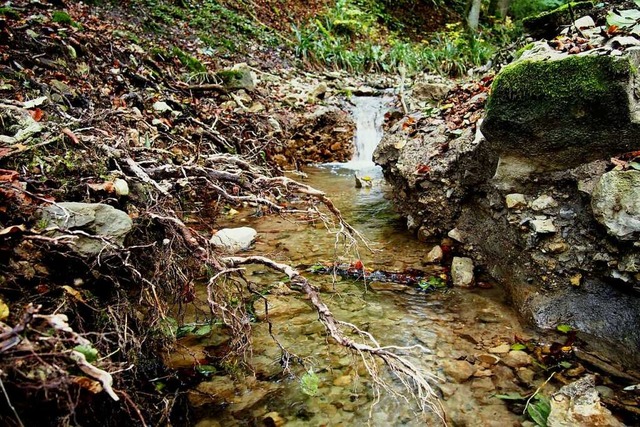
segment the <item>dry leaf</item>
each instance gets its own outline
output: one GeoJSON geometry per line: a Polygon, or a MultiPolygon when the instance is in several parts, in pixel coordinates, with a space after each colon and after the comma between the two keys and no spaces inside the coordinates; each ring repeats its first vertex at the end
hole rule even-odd
{"type": "Polygon", "coordinates": [[[86,303],[81,293],[77,290],[67,285],[61,287],[66,291],[66,292],[72,296],[78,301],[84,303],[86,303]]]}
{"type": "Polygon", "coordinates": [[[103,390],[101,383],[95,380],[91,379],[87,377],[81,377],[77,376],[72,378],[72,382],[89,391],[92,393],[97,394],[103,390]]]}
{"type": "Polygon", "coordinates": [[[34,121],[38,122],[41,121],[42,118],[44,114],[43,110],[37,108],[33,110],[31,110],[29,111],[34,121]]]}
{"type": "Polygon", "coordinates": [[[62,131],[62,133],[71,139],[71,140],[74,144],[78,145],[81,143],[80,142],[77,136],[68,128],[63,128],[62,131]]]}
{"type": "Polygon", "coordinates": [[[8,305],[1,299],[0,300],[0,321],[3,321],[7,319],[10,313],[8,305]]]}
{"type": "Polygon", "coordinates": [[[111,193],[115,192],[114,183],[110,181],[107,181],[103,183],[91,183],[87,184],[92,190],[97,191],[105,191],[109,193],[111,193]]]}

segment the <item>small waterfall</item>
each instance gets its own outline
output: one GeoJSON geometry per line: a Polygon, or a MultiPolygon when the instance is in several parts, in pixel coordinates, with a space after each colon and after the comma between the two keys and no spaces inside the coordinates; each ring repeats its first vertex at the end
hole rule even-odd
{"type": "Polygon", "coordinates": [[[373,161],[373,154],[383,135],[382,127],[384,120],[384,116],[388,108],[388,104],[391,98],[385,97],[352,97],[353,106],[352,114],[356,123],[355,146],[355,154],[352,160],[344,165],[348,169],[361,170],[372,169],[376,167],[373,161]]]}

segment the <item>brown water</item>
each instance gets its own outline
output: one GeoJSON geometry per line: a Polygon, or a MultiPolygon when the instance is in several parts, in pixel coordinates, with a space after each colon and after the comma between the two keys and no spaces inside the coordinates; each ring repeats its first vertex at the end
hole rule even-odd
{"type": "MultiPolygon", "coordinates": [[[[406,286],[371,283],[367,287],[361,282],[307,273],[307,277],[322,290],[322,296],[337,318],[350,322],[373,334],[381,345],[411,346],[419,344],[430,350],[405,353],[417,366],[442,378],[442,382],[436,386],[451,425],[480,426],[518,426],[525,417],[512,411],[494,394],[512,392],[529,393],[546,378],[532,366],[511,368],[501,363],[492,365],[479,357],[498,345],[514,343],[514,337],[534,337],[535,333],[524,328],[507,304],[500,288],[470,290],[454,288],[427,293],[406,286]],[[456,379],[459,360],[466,360],[475,374],[468,379],[456,379]]],[[[273,274],[260,266],[248,269],[248,278],[260,289],[268,293],[274,335],[291,352],[304,361],[305,367],[293,362],[290,374],[282,374],[278,361],[281,353],[270,337],[266,323],[252,323],[254,378],[247,378],[237,385],[230,376],[215,376],[198,388],[210,395],[192,394],[192,402],[199,406],[199,426],[281,425],[292,426],[409,426],[435,425],[436,420],[416,414],[411,403],[383,392],[378,403],[372,407],[375,397],[370,379],[357,357],[337,345],[329,343],[313,309],[299,294],[288,289],[281,275],[273,274]],[[314,397],[304,393],[299,379],[310,366],[320,380],[314,397]]],[[[345,254],[335,246],[335,237],[320,224],[307,224],[276,216],[257,218],[250,216],[255,208],[247,207],[223,226],[252,226],[260,233],[251,253],[262,254],[305,268],[319,262],[352,262],[360,258],[367,267],[389,271],[415,268],[439,274],[443,268],[427,264],[424,260],[432,245],[419,242],[409,233],[384,196],[386,189],[380,182],[368,189],[355,189],[352,171],[324,167],[309,169],[307,183],[327,192],[351,223],[373,242],[378,252],[373,254],[363,249],[345,254]]],[[[181,342],[193,355],[220,341],[215,335],[210,337],[188,337],[181,342]]],[[[393,385],[398,385],[381,364],[382,376],[393,385]]],[[[264,314],[263,302],[255,305],[258,319],[264,314]]]]}

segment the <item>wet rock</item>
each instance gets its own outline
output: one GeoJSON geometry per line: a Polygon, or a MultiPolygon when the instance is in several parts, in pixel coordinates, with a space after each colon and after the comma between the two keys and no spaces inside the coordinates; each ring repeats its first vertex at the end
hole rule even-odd
{"type": "Polygon", "coordinates": [[[508,209],[519,209],[523,208],[527,206],[527,201],[526,203],[525,195],[518,193],[514,193],[506,195],[505,200],[506,205],[508,209]]]}
{"type": "Polygon", "coordinates": [[[505,343],[495,347],[489,349],[488,352],[492,354],[504,354],[510,352],[511,348],[511,346],[510,345],[505,343]]]}
{"type": "Polygon", "coordinates": [[[407,286],[398,283],[390,282],[371,282],[368,286],[372,289],[376,291],[386,291],[399,292],[403,292],[407,290],[407,286]]]}
{"type": "Polygon", "coordinates": [[[443,363],[443,369],[446,375],[451,378],[457,383],[461,383],[466,381],[473,376],[476,371],[476,369],[473,365],[466,361],[462,360],[445,360],[443,363]]]}
{"type": "MultiPolygon", "coordinates": [[[[78,230],[83,230],[95,236],[103,237],[116,244],[122,245],[126,236],[131,230],[133,226],[132,220],[127,213],[108,205],[96,203],[62,202],[44,208],[41,212],[42,220],[48,223],[47,227],[56,226],[61,229],[78,230]]],[[[99,254],[102,250],[109,248],[109,244],[100,238],[93,238],[80,236],[74,242],[74,249],[80,254],[89,256],[99,254]]]]}
{"type": "Polygon", "coordinates": [[[502,362],[506,365],[513,368],[517,368],[531,365],[533,361],[532,357],[524,351],[516,350],[511,350],[504,358],[503,356],[502,362]]]}
{"type": "Polygon", "coordinates": [[[516,372],[516,374],[519,380],[523,383],[528,386],[532,385],[535,377],[535,373],[533,370],[526,368],[519,368],[516,372]]]}
{"type": "Polygon", "coordinates": [[[420,101],[439,101],[444,99],[452,89],[452,85],[447,83],[429,82],[418,82],[414,84],[412,91],[412,96],[420,101]]]}
{"type": "Polygon", "coordinates": [[[213,377],[210,381],[206,381],[199,384],[194,391],[190,392],[188,396],[191,404],[196,407],[213,404],[218,405],[229,405],[228,410],[232,413],[239,413],[250,409],[273,393],[278,390],[278,385],[268,382],[259,381],[249,376],[242,381],[237,382],[229,376],[213,377]]]}
{"type": "Polygon", "coordinates": [[[248,227],[241,227],[237,228],[227,228],[220,230],[213,235],[210,240],[211,244],[220,249],[232,254],[249,248],[254,241],[257,235],[257,231],[255,229],[248,227]]]}
{"type": "Polygon", "coordinates": [[[443,253],[442,249],[439,245],[435,245],[431,250],[426,256],[425,261],[429,263],[439,263],[443,258],[443,253]]]}
{"type": "Polygon", "coordinates": [[[286,424],[286,419],[282,417],[279,413],[274,411],[275,412],[270,412],[265,415],[262,419],[265,427],[280,427],[286,424]]]}
{"type": "Polygon", "coordinates": [[[594,215],[598,222],[605,226],[609,234],[623,240],[632,239],[634,234],[640,231],[640,171],[611,171],[603,174],[593,190],[591,204],[594,215]]]}
{"type": "Polygon", "coordinates": [[[495,391],[495,387],[490,377],[486,377],[484,378],[480,378],[474,379],[471,385],[471,388],[476,396],[481,395],[487,395],[495,391]]]}
{"type": "Polygon", "coordinates": [[[588,375],[583,378],[575,382],[561,388],[551,399],[551,410],[546,424],[550,427],[573,427],[577,426],[620,427],[625,426],[613,416],[609,410],[602,405],[597,391],[595,387],[595,377],[592,375],[588,375]]]}
{"type": "Polygon", "coordinates": [[[474,270],[474,266],[473,262],[470,258],[458,257],[454,257],[451,268],[451,275],[454,286],[467,287],[471,287],[475,284],[474,270]]]}
{"type": "MultiPolygon", "coordinates": [[[[270,319],[285,318],[290,319],[309,311],[310,309],[308,304],[298,298],[291,296],[276,295],[276,296],[268,296],[268,314],[270,319]]],[[[264,320],[266,318],[266,314],[263,300],[259,300],[254,303],[254,309],[256,317],[260,320],[264,320]]]]}

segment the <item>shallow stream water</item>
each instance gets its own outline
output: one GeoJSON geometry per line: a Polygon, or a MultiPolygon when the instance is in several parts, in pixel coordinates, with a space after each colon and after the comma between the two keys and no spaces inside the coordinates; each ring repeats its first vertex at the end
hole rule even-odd
{"type": "MultiPolygon", "coordinates": [[[[440,397],[450,425],[481,426],[518,426],[525,418],[512,410],[494,394],[513,392],[527,394],[546,379],[532,366],[509,366],[491,361],[493,352],[497,360],[506,355],[495,351],[497,346],[514,343],[514,337],[535,338],[537,333],[523,327],[499,287],[466,289],[448,288],[426,293],[418,289],[394,283],[367,283],[307,272],[306,277],[322,290],[322,297],[338,319],[352,323],[372,334],[384,346],[422,346],[429,350],[407,351],[406,356],[422,369],[443,379],[434,388],[440,397]]],[[[280,351],[270,335],[266,323],[258,321],[252,324],[254,378],[247,379],[242,386],[235,385],[231,376],[214,376],[192,396],[192,403],[199,407],[198,426],[282,425],[291,426],[410,426],[438,425],[437,418],[418,415],[412,403],[383,391],[377,403],[372,380],[357,357],[329,340],[312,307],[301,295],[288,289],[281,276],[261,267],[250,267],[246,275],[259,290],[269,290],[269,315],[273,325],[273,333],[280,343],[304,362],[304,367],[292,362],[290,374],[283,374],[279,363],[280,351]],[[304,394],[300,378],[311,367],[319,381],[316,395],[304,394]]],[[[361,246],[358,251],[345,253],[332,234],[320,223],[310,224],[278,216],[254,217],[255,208],[248,207],[222,226],[250,226],[258,230],[258,240],[249,254],[262,254],[302,269],[321,263],[362,261],[367,268],[394,271],[418,269],[435,276],[445,273],[445,267],[427,263],[424,259],[434,244],[419,242],[410,232],[384,195],[391,190],[382,182],[380,170],[361,163],[356,168],[359,176],[369,175],[373,184],[370,188],[355,188],[354,164],[308,168],[304,182],[326,192],[349,221],[372,242],[373,254],[361,246]]],[[[215,337],[190,338],[181,341],[190,354],[197,354],[220,339],[215,337]]],[[[399,383],[380,365],[381,377],[396,387],[399,383]]],[[[264,318],[264,302],[258,301],[254,307],[259,320],[264,318]]]]}

